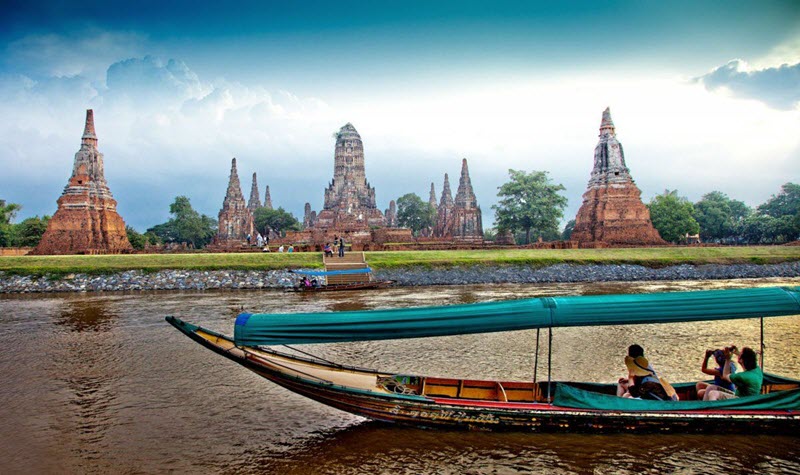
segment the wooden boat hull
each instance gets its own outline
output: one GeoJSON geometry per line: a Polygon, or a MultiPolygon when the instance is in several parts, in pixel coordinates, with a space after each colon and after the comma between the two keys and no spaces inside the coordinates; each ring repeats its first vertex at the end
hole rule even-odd
{"type": "Polygon", "coordinates": [[[237,348],[228,337],[187,323],[173,317],[166,320],[192,339],[215,352],[240,364],[263,377],[291,391],[332,407],[354,414],[376,420],[417,427],[431,427],[455,429],[544,432],[619,432],[744,433],[797,434],[800,429],[800,413],[789,410],[712,410],[635,412],[574,409],[541,402],[492,401],[395,393],[376,386],[371,388],[363,382],[393,375],[372,370],[335,365],[260,348],[237,348]],[[351,386],[324,379],[327,373],[341,373],[355,381],[356,385],[351,386]]]}
{"type": "Polygon", "coordinates": [[[390,286],[395,282],[391,281],[374,281],[372,282],[358,282],[343,284],[324,285],[319,287],[294,287],[287,289],[287,291],[294,292],[299,292],[303,293],[308,292],[312,293],[317,292],[345,291],[350,290],[367,290],[385,288],[390,286]]]}

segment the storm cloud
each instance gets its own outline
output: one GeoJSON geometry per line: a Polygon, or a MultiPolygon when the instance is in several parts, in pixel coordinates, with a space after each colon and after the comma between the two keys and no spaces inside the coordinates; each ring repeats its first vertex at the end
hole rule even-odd
{"type": "Polygon", "coordinates": [[[701,83],[710,91],[716,91],[724,88],[737,97],[758,100],[773,108],[780,110],[791,110],[796,108],[800,99],[800,63],[792,65],[784,64],[778,67],[774,67],[757,70],[750,70],[746,62],[736,59],[713,70],[707,74],[694,79],[701,83]]]}

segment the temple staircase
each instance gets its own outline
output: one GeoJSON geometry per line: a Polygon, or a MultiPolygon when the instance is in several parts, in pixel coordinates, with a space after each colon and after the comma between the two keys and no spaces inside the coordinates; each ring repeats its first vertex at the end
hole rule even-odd
{"type": "Polygon", "coordinates": [[[327,276],[327,285],[333,285],[350,284],[354,283],[371,282],[374,278],[367,263],[363,252],[346,252],[343,258],[336,255],[329,257],[323,257],[323,261],[326,271],[347,270],[363,269],[364,273],[357,273],[327,276]]]}

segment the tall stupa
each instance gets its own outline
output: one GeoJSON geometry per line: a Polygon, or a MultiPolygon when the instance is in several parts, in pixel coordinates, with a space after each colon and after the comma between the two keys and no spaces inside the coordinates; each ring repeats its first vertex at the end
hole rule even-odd
{"type": "Polygon", "coordinates": [[[125,223],[116,210],[117,203],[114,199],[104,176],[103,154],[98,151],[98,141],[94,125],[93,110],[89,109],[86,113],[85,126],[79,151],[75,154],[72,174],[61,196],[57,201],[58,209],[49,222],[46,230],[39,244],[31,253],[36,255],[57,254],[72,254],[123,253],[133,251],[127,236],[125,223]]]}
{"type": "Polygon", "coordinates": [[[581,246],[641,246],[666,244],[652,224],[649,211],[641,199],[641,192],[635,184],[626,163],[622,145],[616,137],[615,127],[611,118],[610,107],[603,112],[600,128],[599,140],[594,153],[594,165],[587,189],[583,196],[583,202],[577,214],[575,225],[570,240],[579,242],[581,246]]]}
{"type": "Polygon", "coordinates": [[[333,179],[326,190],[323,208],[316,217],[314,228],[333,229],[343,231],[366,230],[373,226],[386,226],[384,214],[376,207],[375,191],[366,180],[364,151],[362,139],[352,124],[347,123],[336,134],[334,161],[334,174],[333,179]]]}
{"type": "Polygon", "coordinates": [[[229,244],[227,243],[239,244],[246,240],[247,235],[253,235],[254,231],[252,212],[248,208],[243,195],[237,169],[236,158],[233,158],[231,164],[231,171],[229,177],[229,181],[222,207],[218,215],[218,233],[216,239],[216,244],[229,244]]]}

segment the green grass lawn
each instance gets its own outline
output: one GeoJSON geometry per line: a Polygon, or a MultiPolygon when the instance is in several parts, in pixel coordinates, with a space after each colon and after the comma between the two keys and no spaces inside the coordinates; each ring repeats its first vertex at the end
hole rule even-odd
{"type": "MultiPolygon", "coordinates": [[[[676,247],[654,248],[544,250],[522,249],[458,250],[448,251],[394,251],[365,253],[368,263],[375,269],[382,269],[410,266],[439,267],[459,265],[520,265],[543,266],[561,263],[584,264],[602,264],[623,263],[657,267],[686,263],[691,264],[774,263],[800,260],[800,246],[756,246],[752,247],[676,247]]],[[[18,274],[42,275],[47,274],[60,275],[72,273],[109,273],[135,269],[154,271],[166,269],[215,270],[224,269],[247,270],[262,270],[296,268],[322,268],[322,253],[299,253],[229,253],[155,254],[72,256],[38,256],[0,257],[0,271],[18,274]]]]}

